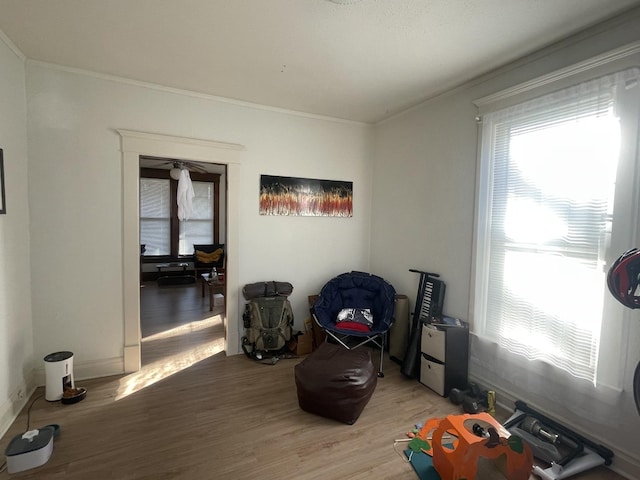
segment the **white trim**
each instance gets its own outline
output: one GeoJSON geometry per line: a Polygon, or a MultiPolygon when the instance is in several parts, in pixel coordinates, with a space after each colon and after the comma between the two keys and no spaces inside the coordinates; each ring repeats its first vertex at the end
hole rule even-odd
{"type": "MultiPolygon", "coordinates": [[[[121,372],[125,372],[129,373],[138,371],[141,367],[141,354],[142,356],[140,341],[132,345],[127,345],[125,342],[123,353],[123,358],[121,372]]],[[[138,318],[139,320],[139,307],[137,310],[138,318]]],[[[125,319],[130,317],[127,315],[125,315],[125,319]]],[[[132,335],[135,335],[135,332],[132,332],[132,335]]],[[[139,302],[139,296],[138,299],[139,302]]]]}
{"type": "MultiPolygon", "coordinates": [[[[600,67],[605,67],[616,61],[624,61],[629,59],[640,52],[640,40],[589,59],[520,84],[514,86],[496,93],[474,100],[473,104],[480,109],[480,113],[486,110],[488,106],[496,104],[550,85],[555,89],[559,88],[558,82],[567,79],[572,79],[577,75],[587,72],[591,75],[594,70],[600,67]]],[[[634,63],[620,67],[637,65],[637,59],[631,59],[634,63]]]]}
{"type": "Polygon", "coordinates": [[[183,89],[175,88],[149,82],[141,81],[113,75],[95,72],[78,68],[65,66],[47,62],[27,59],[27,64],[64,72],[87,76],[118,83],[140,87],[179,95],[224,103],[254,109],[313,119],[328,121],[336,123],[355,125],[373,125],[373,123],[362,122],[315,114],[255,103],[183,89]]]}
{"type": "MultiPolygon", "coordinates": [[[[73,374],[74,382],[78,387],[78,381],[122,374],[124,370],[122,357],[111,357],[113,358],[100,359],[91,361],[79,362],[74,360],[73,369],[73,374]]],[[[36,386],[46,386],[46,372],[44,366],[38,366],[34,371],[34,380],[36,386]]]]}
{"type": "Polygon", "coordinates": [[[244,148],[240,145],[197,139],[117,129],[121,142],[123,177],[123,306],[124,328],[124,364],[125,374],[140,370],[140,297],[139,244],[139,159],[141,155],[155,156],[223,164],[227,165],[227,199],[226,258],[227,270],[226,274],[227,290],[225,324],[225,349],[228,356],[240,353],[240,334],[238,283],[238,253],[237,248],[239,244],[238,223],[238,193],[240,189],[240,155],[244,148]]]}
{"type": "Polygon", "coordinates": [[[156,147],[171,138],[171,143],[198,147],[202,147],[206,149],[212,148],[224,150],[234,150],[239,151],[244,150],[243,146],[236,144],[197,139],[185,137],[170,137],[166,135],[140,132],[124,129],[117,129],[118,133],[123,137],[127,137],[127,150],[136,151],[139,149],[147,149],[156,147]]]}
{"type": "Polygon", "coordinates": [[[2,405],[0,405],[0,436],[4,436],[28,402],[35,390],[35,386],[31,386],[24,382],[13,391],[2,405]]]}

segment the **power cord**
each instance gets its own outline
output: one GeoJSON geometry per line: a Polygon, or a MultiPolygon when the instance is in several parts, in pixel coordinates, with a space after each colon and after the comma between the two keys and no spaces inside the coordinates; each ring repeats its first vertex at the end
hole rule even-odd
{"type": "Polygon", "coordinates": [[[40,395],[31,401],[31,403],[28,408],[27,413],[27,420],[26,431],[29,431],[30,429],[30,419],[31,409],[36,401],[44,396],[42,393],[41,395],[40,395]]]}

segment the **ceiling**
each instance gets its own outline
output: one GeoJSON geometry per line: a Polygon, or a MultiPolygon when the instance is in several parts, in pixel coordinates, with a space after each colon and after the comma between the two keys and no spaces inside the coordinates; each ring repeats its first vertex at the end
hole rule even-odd
{"type": "Polygon", "coordinates": [[[29,60],[40,61],[261,105],[372,124],[402,111],[452,87],[639,4],[640,0],[0,0],[0,29],[29,60]]]}

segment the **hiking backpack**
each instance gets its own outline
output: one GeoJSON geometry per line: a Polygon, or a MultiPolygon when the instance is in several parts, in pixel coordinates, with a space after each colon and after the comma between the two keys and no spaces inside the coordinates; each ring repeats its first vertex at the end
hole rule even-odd
{"type": "Polygon", "coordinates": [[[242,292],[248,301],[243,314],[243,322],[245,330],[245,335],[242,339],[242,349],[248,357],[255,359],[262,359],[266,355],[274,356],[287,351],[287,345],[293,335],[293,327],[294,317],[288,297],[294,289],[289,282],[262,282],[245,285],[242,292]]]}

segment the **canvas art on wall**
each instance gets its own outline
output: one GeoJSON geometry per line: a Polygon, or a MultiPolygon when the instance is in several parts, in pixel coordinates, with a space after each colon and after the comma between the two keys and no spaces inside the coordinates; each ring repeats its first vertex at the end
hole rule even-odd
{"type": "Polygon", "coordinates": [[[353,217],[353,182],[311,179],[265,175],[261,175],[260,182],[260,215],[312,216],[326,216],[353,217]]]}

